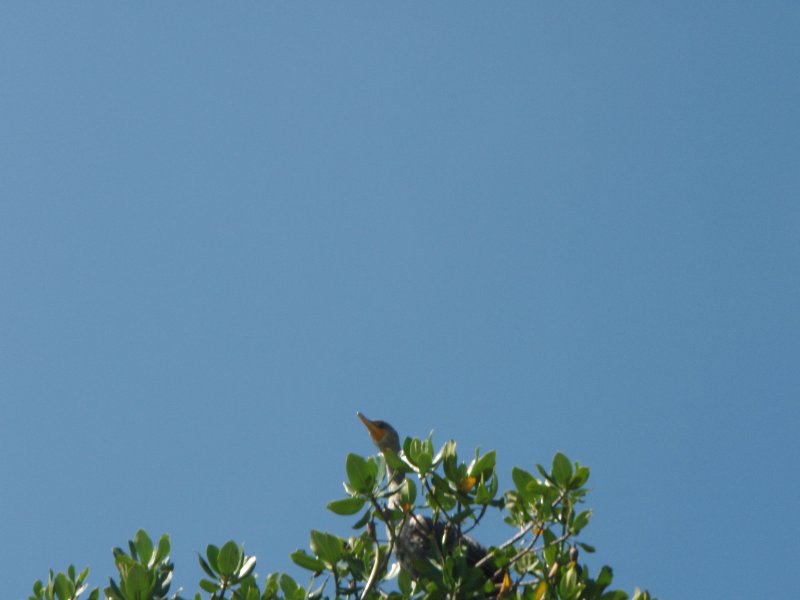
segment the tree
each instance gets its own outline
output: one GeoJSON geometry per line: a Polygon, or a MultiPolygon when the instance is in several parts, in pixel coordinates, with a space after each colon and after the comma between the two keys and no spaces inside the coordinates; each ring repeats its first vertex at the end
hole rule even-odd
{"type": "MultiPolygon", "coordinates": [[[[296,564],[311,573],[305,588],[287,574],[272,573],[260,585],[254,572],[257,557],[245,555],[241,546],[231,540],[220,547],[209,545],[199,562],[207,577],[202,579],[193,600],[320,600],[331,597],[346,600],[500,599],[515,600],[627,600],[626,592],[611,589],[612,569],[606,565],[593,575],[579,556],[596,550],[578,539],[590,521],[591,510],[582,510],[590,469],[557,452],[549,469],[536,465],[538,477],[520,468],[512,469],[513,488],[499,495],[495,451],[482,454],[477,449],[469,465],[459,460],[453,440],[446,443],[435,453],[432,439],[406,438],[401,453],[385,451],[369,458],[350,453],[346,460],[346,497],[328,503],[327,508],[338,515],[359,517],[353,526],[355,534],[346,538],[312,529],[309,552],[298,550],[290,556],[296,564]],[[424,555],[415,557],[412,568],[402,568],[392,560],[400,530],[423,515],[431,525],[424,555]],[[475,552],[468,534],[478,527],[489,510],[501,511],[504,522],[517,530],[505,543],[475,552]]],[[[174,567],[169,557],[170,543],[166,534],[155,545],[141,529],[128,544],[128,553],[117,547],[113,551],[118,574],[103,591],[103,597],[112,600],[185,600],[169,590],[174,567]]],[[[78,574],[71,565],[66,572],[50,573],[47,582],[37,581],[28,600],[77,600],[87,589],[88,567],[78,574]]],[[[649,593],[636,590],[632,600],[651,600],[649,593]]],[[[94,587],[85,600],[98,600],[101,591],[94,587]]]]}

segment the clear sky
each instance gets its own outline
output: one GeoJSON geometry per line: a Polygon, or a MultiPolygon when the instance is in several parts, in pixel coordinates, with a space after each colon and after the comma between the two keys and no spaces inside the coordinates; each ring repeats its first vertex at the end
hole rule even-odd
{"type": "MultiPolygon", "coordinates": [[[[638,584],[666,598],[784,597],[799,555],[800,293],[800,5],[796,2],[131,2],[6,0],[0,6],[0,552],[4,598],[22,598],[49,567],[91,566],[91,583],[104,586],[112,572],[111,546],[124,545],[139,527],[172,534],[177,583],[193,594],[199,573],[194,551],[234,538],[259,558],[258,572],[298,571],[287,558],[316,527],[347,535],[350,521],[325,512],[324,503],[340,496],[346,452],[373,452],[355,411],[392,422],[402,434],[458,440],[462,451],[497,449],[502,486],[510,486],[511,467],[548,463],[557,449],[591,467],[593,520],[584,537],[629,592],[638,584]]],[[[482,541],[499,544],[510,531],[485,531],[482,541]]]]}

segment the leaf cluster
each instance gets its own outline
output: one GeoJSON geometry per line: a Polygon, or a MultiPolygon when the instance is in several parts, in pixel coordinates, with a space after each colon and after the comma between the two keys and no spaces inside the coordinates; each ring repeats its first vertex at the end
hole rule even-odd
{"type": "MultiPolygon", "coordinates": [[[[290,555],[294,563],[311,574],[305,587],[287,574],[271,573],[259,586],[255,556],[246,555],[242,546],[231,540],[218,547],[210,543],[198,560],[204,575],[192,600],[319,600],[326,598],[361,600],[517,599],[522,600],[628,600],[626,592],[612,588],[613,570],[605,565],[594,575],[581,560],[581,553],[595,553],[595,549],[582,538],[593,512],[583,509],[590,469],[557,452],[548,468],[536,464],[535,474],[516,466],[510,475],[514,487],[501,494],[496,469],[496,453],[475,451],[468,463],[460,459],[453,440],[435,450],[431,436],[426,439],[405,438],[401,453],[388,451],[367,457],[349,453],[345,460],[345,496],[326,505],[334,514],[356,518],[347,537],[312,529],[307,550],[299,549],[290,555]],[[470,536],[490,511],[497,511],[513,530],[506,542],[482,548],[470,536]],[[417,554],[400,561],[400,551],[410,532],[416,535],[417,554]]],[[[105,600],[186,600],[170,590],[174,567],[171,561],[169,536],[163,534],[156,544],[140,529],[128,543],[128,552],[116,547],[113,552],[117,575],[102,592],[105,600]]],[[[71,564],[66,572],[50,573],[46,582],[36,581],[29,600],[78,600],[87,589],[88,567],[78,574],[71,564]]],[[[636,590],[632,600],[651,600],[649,593],[636,590]]],[[[84,600],[99,600],[101,591],[94,587],[84,600]]]]}

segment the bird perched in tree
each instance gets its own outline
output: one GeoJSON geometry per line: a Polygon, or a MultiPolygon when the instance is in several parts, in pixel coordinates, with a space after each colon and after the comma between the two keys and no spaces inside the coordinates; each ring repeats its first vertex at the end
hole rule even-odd
{"type": "MultiPolygon", "coordinates": [[[[416,515],[412,512],[400,523],[395,526],[389,536],[395,539],[394,548],[395,556],[401,567],[416,578],[420,573],[420,568],[431,559],[441,562],[441,555],[443,550],[448,553],[457,545],[463,546],[468,565],[473,566],[488,554],[485,548],[469,536],[460,534],[440,521],[434,522],[429,517],[416,515]]],[[[381,420],[370,420],[358,411],[357,416],[367,428],[373,442],[382,453],[389,451],[399,454],[401,449],[400,439],[396,430],[386,422],[381,420]]],[[[406,477],[402,471],[393,471],[387,462],[387,473],[393,485],[398,488],[406,477]]],[[[401,508],[399,491],[388,498],[388,508],[392,509],[401,508]]],[[[490,561],[482,561],[482,567],[486,576],[492,578],[494,569],[490,561]]]]}

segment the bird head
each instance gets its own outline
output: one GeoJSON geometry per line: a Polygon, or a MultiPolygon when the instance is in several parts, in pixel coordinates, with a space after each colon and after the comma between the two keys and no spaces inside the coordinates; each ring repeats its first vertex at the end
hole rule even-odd
{"type": "Polygon", "coordinates": [[[395,453],[399,453],[401,447],[398,433],[393,427],[384,421],[380,420],[370,420],[361,413],[357,412],[358,417],[366,427],[374,444],[382,452],[387,449],[394,451],[395,453]]]}

